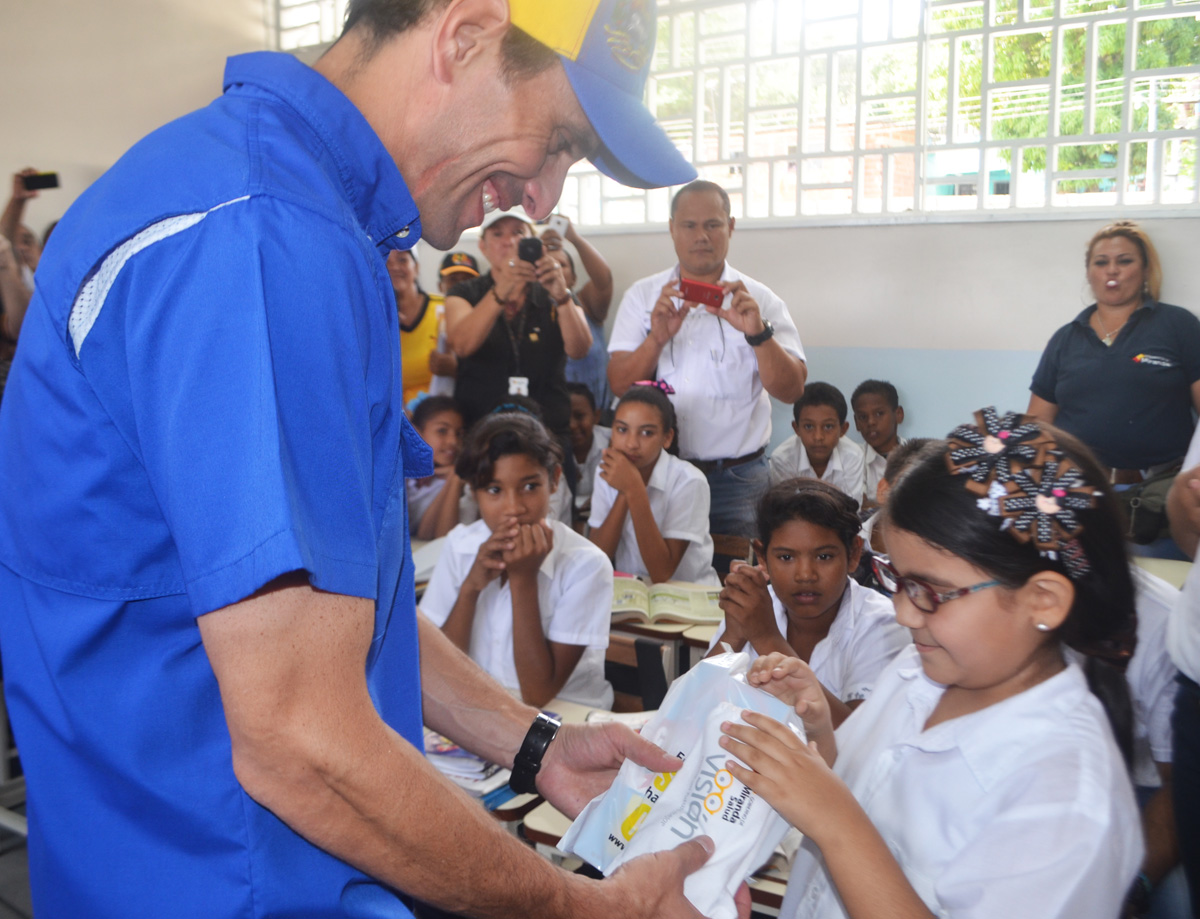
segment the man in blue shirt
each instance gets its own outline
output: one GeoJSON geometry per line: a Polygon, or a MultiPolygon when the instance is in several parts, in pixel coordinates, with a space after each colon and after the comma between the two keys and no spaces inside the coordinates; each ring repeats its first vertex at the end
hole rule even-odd
{"type": "Polygon", "coordinates": [[[682,878],[708,856],[699,842],[639,862],[603,884],[566,874],[537,857],[427,766],[420,750],[421,720],[491,759],[508,764],[561,808],[573,812],[608,783],[625,754],[659,770],[674,762],[627,731],[566,727],[556,736],[415,615],[404,478],[431,471],[429,453],[402,415],[398,325],[384,257],[424,237],[446,249],[491,206],[520,204],[540,218],[556,203],[568,165],[585,154],[618,180],[648,186],[685,181],[692,173],[638,103],[652,45],[654,14],[641,3],[545,4],[517,0],[353,0],[344,36],[312,70],[286,55],[252,54],[229,61],[223,98],[145,138],[79,199],[60,224],[44,260],[0,419],[0,640],[9,705],[27,773],[33,901],[39,916],[407,916],[398,889],[451,910],[480,915],[695,915],[682,896],[682,878]]]}

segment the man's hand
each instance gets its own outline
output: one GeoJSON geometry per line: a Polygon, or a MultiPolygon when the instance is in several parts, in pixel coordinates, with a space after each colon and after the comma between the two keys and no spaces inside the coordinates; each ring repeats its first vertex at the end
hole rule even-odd
{"type": "Polygon", "coordinates": [[[719,306],[705,306],[707,311],[727,321],[738,331],[748,335],[757,335],[765,329],[757,302],[750,294],[741,280],[720,282],[727,294],[732,296],[729,310],[724,310],[719,306]]]}
{"type": "Polygon", "coordinates": [[[625,455],[611,446],[603,450],[598,470],[601,478],[620,494],[628,497],[630,492],[644,487],[639,471],[625,455]]]}
{"type": "Polygon", "coordinates": [[[770,651],[786,640],[778,628],[769,592],[766,572],[760,567],[734,560],[719,598],[719,605],[726,617],[726,633],[733,643],[745,641],[753,645],[760,654],[770,651]]]}
{"type": "Polygon", "coordinates": [[[1168,498],[1167,508],[1171,531],[1176,542],[1187,555],[1195,555],[1200,536],[1200,465],[1179,474],[1173,482],[1168,498]]]}
{"type": "Polygon", "coordinates": [[[543,520],[532,524],[523,524],[518,527],[515,537],[511,540],[512,548],[505,550],[501,556],[510,578],[529,577],[536,578],[539,568],[553,547],[553,530],[547,521],[543,520]]]}
{"type": "Polygon", "coordinates": [[[608,789],[625,758],[657,773],[678,771],[680,761],[623,725],[609,723],[598,725],[564,724],[548,748],[536,781],[540,793],[557,809],[573,819],[590,800],[608,789]]]}
{"type": "Polygon", "coordinates": [[[664,285],[651,313],[651,329],[650,334],[660,346],[666,345],[679,331],[687,315],[696,304],[689,301],[677,308],[674,303],[674,299],[682,299],[683,294],[673,281],[664,285]]]}
{"type": "MultiPolygon", "coordinates": [[[[612,898],[598,903],[597,916],[619,916],[625,919],[636,917],[650,919],[698,919],[701,915],[682,894],[684,879],[703,865],[714,851],[714,844],[710,837],[701,836],[668,850],[638,857],[621,866],[608,881],[600,882],[599,892],[612,898]]],[[[745,895],[740,889],[735,899],[740,919],[749,919],[748,887],[745,895]]]]}
{"type": "Polygon", "coordinates": [[[12,200],[20,202],[26,201],[38,197],[38,191],[25,189],[23,178],[26,176],[39,174],[37,169],[27,167],[16,173],[12,177],[12,192],[11,196],[12,200]]]}

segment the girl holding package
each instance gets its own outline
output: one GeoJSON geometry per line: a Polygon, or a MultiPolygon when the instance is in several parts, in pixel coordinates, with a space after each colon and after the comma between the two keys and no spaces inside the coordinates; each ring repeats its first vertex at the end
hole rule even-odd
{"type": "Polygon", "coordinates": [[[1143,858],[1142,832],[1126,766],[1115,736],[1129,741],[1129,721],[1109,718],[1096,693],[1112,702],[1128,690],[1117,666],[1129,659],[1134,633],[1134,595],[1118,516],[1097,463],[1075,438],[1025,417],[985,411],[952,434],[947,449],[924,458],[894,486],[885,509],[889,555],[874,560],[880,580],[893,591],[897,620],[911,631],[914,643],[883,672],[870,698],[834,733],[825,699],[809,668],[797,659],[774,655],[757,660],[750,679],[793,704],[807,726],[810,746],[772,720],[748,714],[749,725],[726,725],[725,747],[751,768],[728,767],[806,835],[793,867],[781,913],[785,917],[931,917],[1116,917],[1143,858]],[[1086,654],[1082,668],[1063,655],[1065,645],[1086,654]]]}

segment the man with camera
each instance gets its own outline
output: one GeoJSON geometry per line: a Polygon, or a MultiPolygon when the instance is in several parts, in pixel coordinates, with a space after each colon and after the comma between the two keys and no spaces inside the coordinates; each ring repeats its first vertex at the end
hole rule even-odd
{"type": "Polygon", "coordinates": [[[678,191],[671,203],[670,233],[679,264],[632,284],[622,300],[609,342],[609,382],[618,396],[636,381],[654,377],[669,382],[676,392],[672,398],[678,415],[680,455],[698,466],[710,481],[710,532],[754,536],[755,506],[768,485],[768,462],[765,452],[771,433],[770,395],[790,405],[802,395],[807,372],[799,335],[784,302],[767,287],[728,265],[726,258],[735,223],[726,191],[713,182],[695,181],[678,191]]]}

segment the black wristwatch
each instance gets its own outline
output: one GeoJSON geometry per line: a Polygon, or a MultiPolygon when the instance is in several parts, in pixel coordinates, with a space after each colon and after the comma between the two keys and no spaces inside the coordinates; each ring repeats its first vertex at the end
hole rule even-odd
{"type": "Polygon", "coordinates": [[[763,330],[755,335],[745,334],[745,339],[748,344],[753,347],[757,347],[763,344],[772,338],[774,334],[774,328],[772,324],[769,320],[763,319],[763,330]]]}
{"type": "Polygon", "coordinates": [[[512,790],[518,794],[537,793],[536,777],[540,769],[546,750],[561,726],[561,722],[543,713],[539,713],[530,727],[514,760],[509,785],[512,790]]]}

